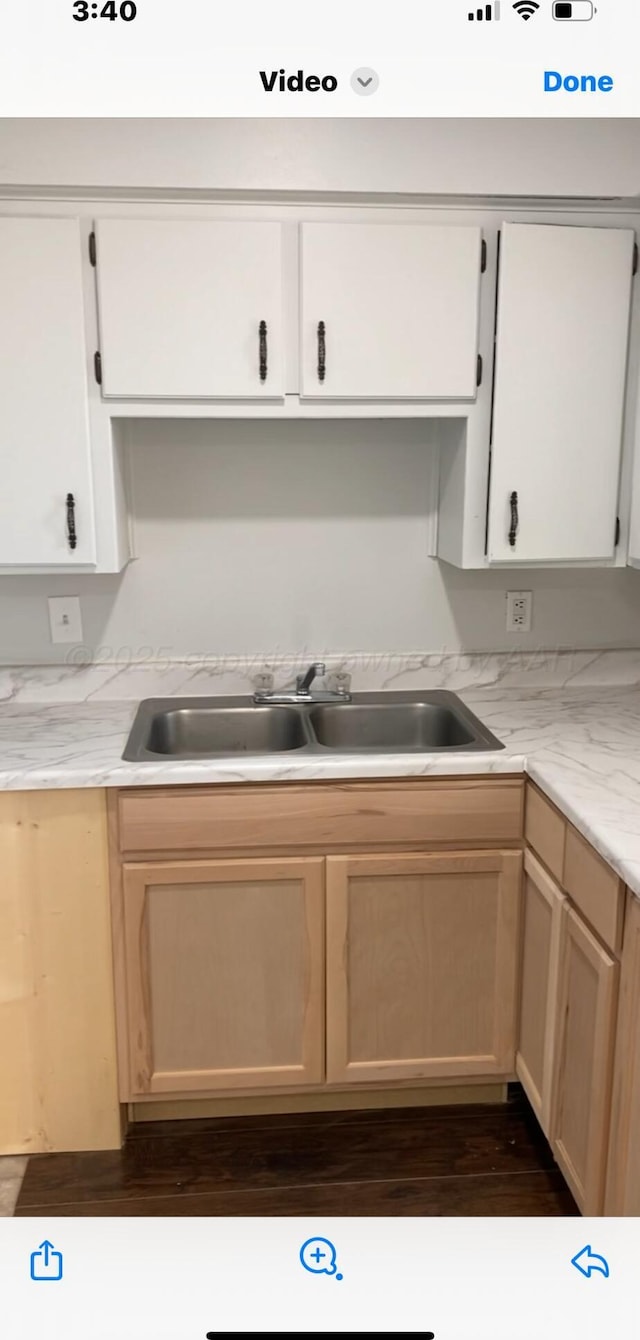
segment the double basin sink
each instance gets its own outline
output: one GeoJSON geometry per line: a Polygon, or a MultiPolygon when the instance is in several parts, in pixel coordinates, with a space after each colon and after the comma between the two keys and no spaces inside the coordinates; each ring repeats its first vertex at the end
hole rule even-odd
{"type": "Polygon", "coordinates": [[[140,703],[123,757],[127,761],[156,761],[170,758],[183,759],[261,756],[293,752],[318,755],[327,753],[368,754],[496,751],[504,747],[454,694],[445,690],[426,693],[396,692],[358,694],[346,702],[315,703],[311,700],[286,706],[258,703],[246,697],[148,699],[140,703]]]}

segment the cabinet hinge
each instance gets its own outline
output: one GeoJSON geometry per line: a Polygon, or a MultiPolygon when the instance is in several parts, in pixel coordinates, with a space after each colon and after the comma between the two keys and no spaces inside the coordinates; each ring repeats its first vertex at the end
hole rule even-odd
{"type": "Polygon", "coordinates": [[[620,543],[621,527],[620,518],[618,516],[616,519],[614,546],[616,549],[620,543]]]}
{"type": "Polygon", "coordinates": [[[634,245],[633,258],[633,268],[632,272],[634,276],[637,274],[639,265],[639,249],[637,241],[634,245]]]}
{"type": "Polygon", "coordinates": [[[95,231],[91,231],[89,238],[89,254],[90,262],[93,268],[96,268],[97,262],[97,257],[96,236],[95,231]]]}
{"type": "Polygon", "coordinates": [[[102,386],[102,360],[100,351],[96,351],[94,358],[94,364],[95,378],[98,385],[102,386]]]}
{"type": "Polygon", "coordinates": [[[481,243],[481,273],[484,274],[487,268],[487,259],[488,255],[487,250],[487,242],[483,239],[481,243]]]}
{"type": "Polygon", "coordinates": [[[477,361],[476,384],[478,388],[481,386],[483,378],[483,359],[481,355],[478,355],[477,361]]]}

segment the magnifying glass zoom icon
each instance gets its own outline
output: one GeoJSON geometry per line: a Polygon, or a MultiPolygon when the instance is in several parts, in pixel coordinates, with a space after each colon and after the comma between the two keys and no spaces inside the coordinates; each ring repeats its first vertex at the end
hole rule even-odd
{"type": "Polygon", "coordinates": [[[299,1258],[304,1269],[312,1274],[333,1276],[338,1281],[342,1281],[343,1275],[337,1271],[337,1252],[333,1243],[326,1238],[316,1236],[305,1241],[300,1249],[299,1258]]]}

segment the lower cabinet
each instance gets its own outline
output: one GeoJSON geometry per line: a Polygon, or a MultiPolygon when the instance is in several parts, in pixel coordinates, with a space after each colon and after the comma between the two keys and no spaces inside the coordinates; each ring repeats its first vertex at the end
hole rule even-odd
{"type": "Polygon", "coordinates": [[[531,852],[526,851],[524,861],[521,980],[519,1036],[516,1058],[516,1071],[546,1136],[550,1139],[553,1066],[558,1000],[561,940],[563,910],[568,900],[531,852]]]}
{"type": "Polygon", "coordinates": [[[127,1001],[128,1096],[312,1085],[322,1082],[324,1063],[324,861],[320,858],[299,859],[213,860],[125,864],[123,868],[124,951],[127,1001]]]}
{"type": "Polygon", "coordinates": [[[640,900],[629,894],[621,969],[620,1000],[615,1057],[611,1125],[605,1206],[607,1216],[640,1216],[640,900]]]}
{"type": "Polygon", "coordinates": [[[123,950],[126,1023],[120,1018],[121,1079],[125,1099],[155,1095],[297,1088],[424,1079],[512,1076],[514,1067],[521,853],[513,851],[264,859],[135,862],[122,865],[123,950]]]}
{"type": "Polygon", "coordinates": [[[0,791],[0,1170],[3,1156],[118,1149],[122,1138],[117,1069],[105,792],[90,788],[53,788],[45,790],[0,791]]]}
{"type": "MultiPolygon", "coordinates": [[[[524,865],[520,1005],[516,1071],[583,1215],[599,1216],[605,1212],[605,1195],[612,1205],[624,1204],[622,1163],[616,1138],[616,1103],[612,1122],[612,1089],[614,1058],[617,1054],[617,1121],[621,1142],[629,1138],[627,1105],[640,1104],[640,1035],[637,1022],[640,997],[640,913],[635,950],[632,945],[632,917],[625,918],[624,886],[618,876],[539,792],[528,787],[525,834],[561,882],[562,888],[532,851],[525,850],[524,865]],[[623,981],[626,985],[618,1018],[620,950],[624,942],[623,981]],[[633,1080],[628,1056],[636,1047],[639,1071],[633,1080]]],[[[611,1207],[608,1214],[631,1212],[611,1207]]],[[[637,1206],[640,1211],[640,1162],[637,1206]]]]}
{"type": "Polygon", "coordinates": [[[596,1216],[603,1213],[619,966],[615,958],[602,946],[536,858],[527,850],[525,864],[519,1031],[516,1071],[581,1211],[596,1216]]]}
{"type": "Polygon", "coordinates": [[[612,1074],[618,988],[619,964],[601,945],[573,909],[565,907],[563,912],[561,966],[558,999],[558,1023],[555,1052],[551,1134],[554,1153],[582,1212],[587,1215],[601,1215],[603,1211],[609,1129],[612,1074]]]}
{"type": "MultiPolygon", "coordinates": [[[[533,852],[510,846],[505,823],[503,846],[485,850],[385,848],[368,852],[362,842],[362,791],[309,792],[306,826],[289,826],[310,855],[263,849],[282,840],[264,817],[282,818],[285,795],[275,788],[261,795],[261,825],[256,825],[246,793],[238,795],[235,825],[230,796],[193,791],[183,799],[180,828],[166,833],[167,847],[183,846],[162,857],[163,829],[147,818],[131,828],[129,792],[110,806],[114,838],[120,849],[112,878],[120,1100],[342,1089],[519,1077],[582,1213],[596,1215],[613,1214],[640,1212],[640,1011],[640,902],[631,900],[625,923],[624,892],[617,877],[569,827],[549,845],[551,807],[541,797],[532,805],[528,830],[555,862],[558,882],[533,852]],[[355,814],[340,835],[353,854],[330,849],[337,814],[349,799],[355,814]],[[620,1016],[618,1020],[619,950],[624,945],[620,1016]],[[616,1026],[618,1030],[615,1089],[612,1097],[616,1026]],[[229,853],[205,849],[227,841],[229,853]]],[[[436,815],[452,803],[436,789],[419,793],[426,812],[436,815]]],[[[396,802],[399,818],[415,809],[414,793],[399,789],[396,802]]],[[[398,831],[385,811],[378,832],[398,831]]],[[[366,803],[374,813],[376,792],[366,803]]]]}
{"type": "Polygon", "coordinates": [[[522,857],[518,851],[443,854],[348,856],[327,858],[327,1081],[337,1084],[471,1076],[509,1076],[514,1069],[517,955],[522,857]]]}

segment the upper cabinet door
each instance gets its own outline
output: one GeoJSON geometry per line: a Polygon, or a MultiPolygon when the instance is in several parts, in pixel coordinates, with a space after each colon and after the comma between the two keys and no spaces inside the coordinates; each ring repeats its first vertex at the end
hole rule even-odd
{"type": "Polygon", "coordinates": [[[614,556],[635,233],[630,230],[513,224],[505,224],[502,231],[497,330],[497,346],[489,517],[488,560],[495,562],[553,562],[604,561],[614,556]]]}
{"type": "Polygon", "coordinates": [[[354,224],[302,224],[301,293],[302,313],[301,394],[306,398],[340,399],[473,400],[476,395],[482,231],[473,227],[358,223],[354,224]]]}
{"type": "Polygon", "coordinates": [[[97,224],[97,268],[103,391],[105,397],[164,399],[277,399],[284,394],[283,353],[282,231],[279,224],[264,222],[234,222],[103,220],[97,224]]]}
{"type": "Polygon", "coordinates": [[[88,413],[87,377],[79,221],[73,218],[0,218],[0,460],[2,468],[2,489],[0,493],[0,566],[91,566],[96,560],[88,413]]]}

